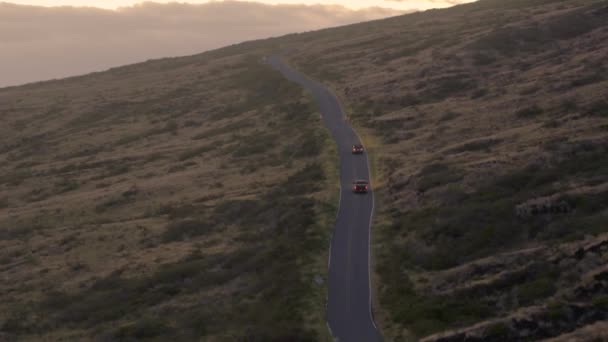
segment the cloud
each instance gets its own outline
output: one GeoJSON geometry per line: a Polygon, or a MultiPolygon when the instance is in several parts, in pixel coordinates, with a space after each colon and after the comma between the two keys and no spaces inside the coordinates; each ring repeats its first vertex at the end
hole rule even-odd
{"type": "MultiPolygon", "coordinates": [[[[448,5],[457,5],[466,3],[474,1],[475,0],[426,0],[426,2],[435,4],[448,5]]],[[[410,0],[386,0],[384,1],[395,2],[399,2],[399,3],[403,2],[407,2],[410,0]]]]}
{"type": "Polygon", "coordinates": [[[143,61],[148,59],[193,54],[243,41],[354,23],[396,15],[401,12],[379,8],[372,8],[355,11],[340,6],[268,5],[253,2],[223,1],[197,5],[178,3],[160,4],[148,2],[114,11],[94,8],[23,6],[0,2],[0,87],[53,78],[58,78],[106,69],[110,67],[143,61]]]}

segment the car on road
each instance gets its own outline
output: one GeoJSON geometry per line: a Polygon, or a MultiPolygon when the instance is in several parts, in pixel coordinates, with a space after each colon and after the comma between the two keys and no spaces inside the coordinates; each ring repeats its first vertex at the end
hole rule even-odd
{"type": "Polygon", "coordinates": [[[352,146],[352,153],[355,154],[362,154],[364,151],[364,146],[360,144],[356,144],[352,146]]]}
{"type": "Polygon", "coordinates": [[[366,180],[357,180],[353,181],[353,192],[358,193],[367,193],[369,189],[369,182],[366,180]]]}

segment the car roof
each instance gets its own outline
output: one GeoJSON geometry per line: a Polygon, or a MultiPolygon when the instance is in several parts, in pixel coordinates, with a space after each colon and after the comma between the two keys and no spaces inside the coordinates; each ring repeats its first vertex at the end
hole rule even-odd
{"type": "Polygon", "coordinates": [[[353,181],[353,183],[364,184],[368,184],[368,181],[366,180],[359,179],[361,180],[357,180],[353,181]]]}
{"type": "Polygon", "coordinates": [[[354,147],[363,147],[363,145],[361,144],[353,144],[354,147]]]}

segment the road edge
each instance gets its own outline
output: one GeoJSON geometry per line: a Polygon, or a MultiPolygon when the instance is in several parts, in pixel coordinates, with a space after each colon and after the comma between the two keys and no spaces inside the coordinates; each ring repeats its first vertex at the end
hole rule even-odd
{"type": "MultiPolygon", "coordinates": [[[[372,228],[376,210],[375,205],[374,187],[372,181],[372,170],[370,164],[368,153],[366,152],[365,156],[368,173],[371,176],[369,181],[372,188],[372,208],[368,225],[368,281],[369,297],[368,302],[369,308],[368,312],[372,323],[381,340],[383,339],[382,334],[375,321],[373,300],[374,294],[373,296],[374,289],[372,285],[372,240],[372,228]]],[[[309,80],[323,85],[327,90],[336,100],[344,117],[344,120],[348,122],[348,124],[357,137],[361,144],[364,144],[358,132],[349,120],[341,99],[336,93],[332,87],[328,85],[316,80],[305,73],[294,67],[288,62],[284,56],[280,55],[275,55],[281,62],[297,71],[303,76],[309,80]]],[[[331,264],[331,251],[335,230],[334,230],[331,237],[328,261],[328,271],[331,264]]],[[[336,220],[339,214],[342,197],[342,188],[340,183],[340,195],[336,215],[336,220]]],[[[330,333],[336,342],[335,337],[327,319],[326,320],[327,326],[330,333]]],[[[326,309],[327,307],[328,298],[326,301],[326,309]]]]}

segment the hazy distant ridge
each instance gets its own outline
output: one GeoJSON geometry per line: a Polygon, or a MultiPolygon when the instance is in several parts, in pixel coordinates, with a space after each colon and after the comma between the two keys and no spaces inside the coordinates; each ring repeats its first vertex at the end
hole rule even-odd
{"type": "Polygon", "coordinates": [[[115,11],[91,8],[25,6],[0,2],[0,45],[2,49],[0,56],[0,87],[53,78],[58,78],[105,69],[111,67],[155,58],[193,54],[238,42],[376,19],[398,14],[395,10],[377,8],[355,11],[340,6],[268,5],[251,2],[228,1],[198,5],[173,3],[161,4],[149,2],[115,11]]]}

